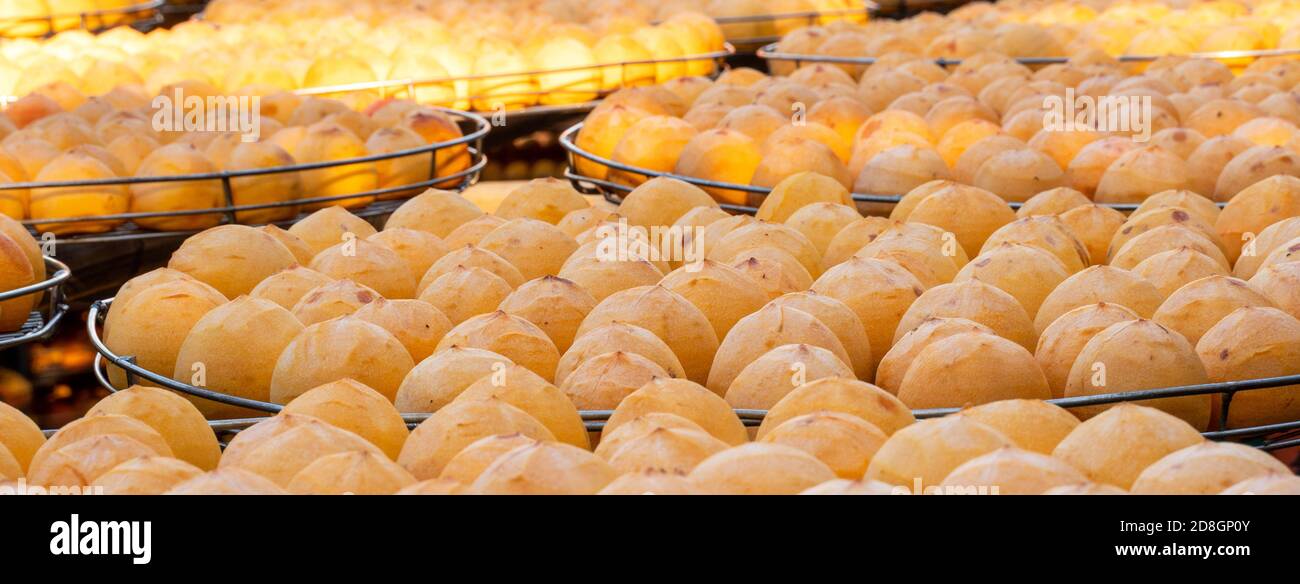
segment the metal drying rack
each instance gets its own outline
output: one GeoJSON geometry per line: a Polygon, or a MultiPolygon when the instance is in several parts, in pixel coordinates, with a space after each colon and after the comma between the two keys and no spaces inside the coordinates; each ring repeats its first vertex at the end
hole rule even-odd
{"type": "MultiPolygon", "coordinates": [[[[271,414],[277,413],[284,407],[280,404],[231,396],[221,392],[184,383],[139,366],[132,356],[117,355],[108,348],[100,336],[100,328],[112,302],[111,298],[92,303],[87,320],[88,335],[97,352],[94,364],[94,373],[101,385],[110,391],[120,391],[108,378],[105,370],[109,364],[125,370],[128,387],[140,379],[190,396],[271,414]]],[[[1067,409],[1164,398],[1218,394],[1223,396],[1220,425],[1226,422],[1233,397],[1239,392],[1264,390],[1300,384],[1300,375],[1285,376],[1103,394],[1088,396],[1051,399],[1047,401],[1067,409]]],[[[1300,420],[1281,423],[1215,431],[1203,433],[1208,439],[1245,441],[1260,449],[1273,450],[1300,445],[1300,420]]],[[[579,412],[587,431],[601,431],[614,410],[583,410],[579,412]]],[[[259,418],[243,418],[210,422],[216,430],[236,431],[258,422],[259,418]]],[[[766,410],[736,409],[735,412],[745,426],[759,426],[766,415],[766,410]]],[[[958,412],[960,408],[915,409],[912,414],[919,419],[940,417],[958,412]]],[[[429,418],[429,413],[404,413],[403,418],[410,428],[429,418]]]]}
{"type": "Polygon", "coordinates": [[[0,350],[9,348],[48,338],[68,312],[68,306],[63,285],[71,277],[71,271],[67,265],[53,257],[43,256],[47,277],[41,281],[0,293],[0,303],[31,295],[47,295],[44,301],[46,305],[44,309],[35,309],[30,313],[28,318],[18,330],[0,334],[0,350]]]}
{"type": "MultiPolygon", "coordinates": [[[[58,224],[62,226],[110,221],[124,222],[106,232],[58,235],[59,245],[82,245],[186,237],[197,231],[191,230],[163,231],[146,229],[130,222],[139,219],[220,215],[222,224],[251,224],[239,219],[238,213],[260,210],[316,205],[351,199],[399,194],[402,198],[375,201],[352,212],[361,217],[368,217],[392,212],[408,195],[403,194],[435,186],[454,184],[454,190],[463,190],[475,182],[487,162],[483,152],[483,139],[490,131],[490,122],[477,114],[442,108],[436,108],[457,120],[463,127],[461,137],[400,151],[332,161],[297,164],[279,167],[154,177],[126,177],[73,181],[28,182],[0,184],[0,190],[76,188],[206,181],[220,181],[224,205],[216,207],[167,211],[133,212],[111,214],[23,220],[23,225],[40,234],[43,225],[58,224]],[[396,186],[339,195],[302,198],[279,202],[236,205],[234,179],[292,173],[404,158],[428,155],[430,163],[430,179],[396,186]],[[468,168],[441,176],[437,175],[437,158],[439,152],[450,148],[466,148],[470,161],[468,168]]],[[[304,215],[300,214],[292,219],[272,222],[279,225],[292,224],[304,215]]]]}

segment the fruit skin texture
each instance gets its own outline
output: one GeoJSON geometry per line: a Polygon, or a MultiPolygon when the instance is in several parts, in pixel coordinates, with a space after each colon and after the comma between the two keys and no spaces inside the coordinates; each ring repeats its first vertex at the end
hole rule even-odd
{"type": "Polygon", "coordinates": [[[0,445],[9,451],[20,466],[20,470],[26,470],[34,454],[45,443],[46,438],[34,421],[12,406],[0,402],[0,445]]]}
{"type": "Polygon", "coordinates": [[[186,481],[204,475],[203,471],[194,465],[179,459],[155,456],[132,459],[116,466],[96,479],[96,485],[103,488],[106,495],[159,495],[186,481]]]}
{"type": "Polygon", "coordinates": [[[1143,318],[1150,318],[1161,304],[1160,294],[1153,285],[1129,271],[1109,266],[1093,266],[1071,276],[1055,288],[1043,302],[1034,321],[1035,329],[1042,333],[1062,315],[1078,307],[1102,302],[1124,306],[1143,318]]]}
{"type": "Polygon", "coordinates": [[[838,299],[850,307],[864,324],[873,354],[873,359],[877,365],[892,345],[900,322],[909,308],[925,291],[919,280],[912,274],[893,262],[874,259],[852,258],[829,269],[813,283],[811,291],[838,299]]]}
{"type": "Polygon", "coordinates": [[[829,351],[851,375],[852,371],[847,365],[851,360],[843,346],[830,328],[807,312],[789,307],[770,305],[760,311],[742,319],[733,327],[717,350],[717,356],[709,372],[707,387],[721,395],[726,395],[733,383],[750,364],[769,351],[783,345],[806,344],[829,351]]]}
{"type": "Polygon", "coordinates": [[[727,388],[724,397],[736,409],[768,409],[780,400],[783,396],[808,379],[814,380],[826,377],[853,378],[853,372],[849,365],[827,349],[807,344],[785,344],[774,348],[745,366],[727,388]]]}
{"type": "Polygon", "coordinates": [[[617,321],[641,327],[659,337],[670,348],[681,363],[688,378],[698,383],[708,383],[711,364],[718,349],[718,340],[707,318],[693,305],[683,297],[661,286],[645,286],[624,290],[611,295],[602,301],[587,315],[577,333],[578,337],[599,326],[617,321]]]}
{"type": "Polygon", "coordinates": [[[624,398],[604,426],[603,433],[610,434],[620,426],[645,414],[659,412],[679,415],[696,423],[707,432],[730,445],[738,445],[748,441],[748,434],[743,424],[726,401],[699,384],[683,379],[658,378],[647,383],[624,398]]]}
{"type": "Polygon", "coordinates": [[[1168,454],[1189,446],[1201,443],[1204,439],[1197,430],[1182,420],[1154,408],[1128,403],[1122,403],[1084,422],[1063,439],[1053,451],[1053,456],[1059,458],[1085,474],[1092,481],[1113,485],[1128,490],[1144,469],[1168,454]]]}
{"type": "Polygon", "coordinates": [[[1260,181],[1238,192],[1224,208],[1215,224],[1215,228],[1227,250],[1226,257],[1231,262],[1237,261],[1248,234],[1257,235],[1274,223],[1300,214],[1300,179],[1292,176],[1278,175],[1260,181]]]}
{"type": "Polygon", "coordinates": [[[264,232],[242,225],[224,225],[211,228],[187,238],[172,256],[168,263],[168,267],[188,274],[212,286],[228,298],[232,298],[249,293],[264,279],[296,264],[296,259],[287,247],[264,232]]]}
{"type": "Polygon", "coordinates": [[[491,435],[519,433],[539,441],[551,441],[555,439],[547,428],[527,413],[497,398],[452,403],[436,412],[414,429],[403,447],[397,462],[409,470],[417,479],[424,480],[437,477],[451,458],[478,439],[491,435]]]}
{"type": "Polygon", "coordinates": [[[275,403],[286,403],[313,388],[342,378],[352,378],[376,390],[390,400],[394,398],[402,379],[413,367],[414,363],[409,353],[393,335],[377,325],[354,318],[346,317],[314,324],[306,328],[293,339],[277,359],[270,386],[270,400],[275,403]]]}
{"type": "Polygon", "coordinates": [[[836,478],[834,471],[817,459],[801,450],[789,446],[761,443],[747,443],[716,454],[703,461],[688,475],[691,483],[701,492],[711,494],[795,494],[813,486],[836,478]]]}
{"type": "MultiPolygon", "coordinates": [[[[1300,320],[1278,309],[1263,307],[1249,307],[1235,310],[1204,334],[1197,345],[1196,350],[1212,382],[1283,376],[1300,373],[1300,320]]],[[[1235,428],[1284,422],[1300,418],[1300,385],[1277,387],[1235,393],[1230,403],[1226,427],[1235,428]]],[[[1216,395],[1214,422],[1218,423],[1222,397],[1216,395]]]]}
{"type": "Polygon", "coordinates": [[[533,179],[534,180],[511,191],[496,209],[495,214],[505,219],[528,218],[544,221],[553,225],[557,224],[570,212],[590,207],[585,198],[575,190],[565,181],[554,178],[533,179]]]}
{"type": "Polygon", "coordinates": [[[485,214],[478,207],[457,193],[431,188],[402,204],[389,218],[384,229],[399,228],[406,228],[430,232],[441,238],[445,238],[456,228],[485,214]]]}
{"type": "Polygon", "coordinates": [[[1094,336],[1113,324],[1139,318],[1137,314],[1120,304],[1104,303],[1085,305],[1071,310],[1055,320],[1040,336],[1035,356],[1046,376],[1054,398],[1063,397],[1071,368],[1084,347],[1094,336]]]}
{"type": "Polygon", "coordinates": [[[1196,345],[1203,334],[1234,310],[1245,307],[1273,307],[1272,302],[1249,286],[1245,281],[1225,276],[1210,276],[1185,285],[1164,301],[1152,317],[1153,320],[1179,333],[1192,345],[1196,345]]]}
{"type": "Polygon", "coordinates": [[[236,468],[225,468],[200,475],[176,485],[163,494],[168,495],[220,495],[224,494],[239,495],[288,495],[287,491],[268,479],[254,473],[236,468]]]}
{"type": "Polygon", "coordinates": [[[875,383],[892,394],[897,395],[905,375],[918,354],[930,344],[954,335],[969,332],[982,332],[996,335],[991,328],[964,318],[946,317],[928,317],[915,328],[904,335],[885,355],[881,361],[875,377],[875,383]]]}
{"type": "Polygon", "coordinates": [[[517,449],[503,455],[486,468],[470,487],[470,491],[478,494],[585,495],[594,494],[614,480],[619,474],[614,468],[588,451],[567,444],[555,443],[541,443],[517,449]]]}
{"type": "Polygon", "coordinates": [[[817,412],[796,417],[783,423],[764,436],[763,442],[792,446],[806,451],[828,465],[841,479],[858,479],[864,474],[872,456],[888,438],[879,428],[855,416],[834,412],[817,412]]]}
{"type": "Polygon", "coordinates": [[[970,460],[953,470],[943,481],[943,486],[963,489],[967,492],[984,487],[997,489],[997,494],[1018,495],[1029,495],[1040,494],[1052,488],[1080,483],[1086,481],[1083,475],[1062,461],[1045,454],[1007,447],[970,460]]]}
{"type": "Polygon", "coordinates": [[[958,415],[966,416],[1000,431],[1024,450],[1050,455],[1060,441],[1079,425],[1080,421],[1067,410],[1042,400],[1011,399],[999,401],[962,410],[958,415]]]}
{"type": "MultiPolygon", "coordinates": [[[[1096,335],[1084,346],[1071,369],[1065,389],[1065,397],[1093,395],[1127,391],[1202,384],[1210,381],[1192,345],[1183,336],[1151,320],[1139,319],[1114,323],[1096,335]]],[[[1211,400],[1209,395],[1200,395],[1147,400],[1136,402],[1164,410],[1186,421],[1194,427],[1203,430],[1209,427],[1211,400]]],[[[1082,419],[1089,419],[1111,406],[1088,406],[1074,409],[1074,413],[1082,419]]]]}
{"type": "MultiPolygon", "coordinates": [[[[32,258],[17,240],[4,233],[0,233],[0,290],[12,290],[36,283],[38,274],[32,258]]],[[[27,320],[33,307],[43,294],[33,293],[8,300],[0,303],[0,331],[14,331],[19,329],[27,320]]],[[[44,279],[44,259],[36,259],[40,267],[39,278],[44,279]]],[[[31,239],[26,233],[16,234],[19,238],[31,239]]]]}
{"type": "Polygon", "coordinates": [[[1252,287],[1266,296],[1279,308],[1300,319],[1300,262],[1288,262],[1269,266],[1260,270],[1249,282],[1252,287]]]}
{"type": "MultiPolygon", "coordinates": [[[[166,440],[152,427],[142,421],[132,417],[116,414],[105,414],[74,420],[61,428],[52,436],[34,453],[28,466],[29,474],[34,473],[42,465],[55,466],[59,463],[47,464],[48,460],[69,445],[92,438],[106,436],[119,436],[127,438],[149,451],[146,455],[173,457],[171,449],[166,440]]],[[[74,464],[79,462],[73,459],[74,464]]]]}
{"type": "Polygon", "coordinates": [[[999,335],[1031,350],[1037,342],[1037,335],[1025,309],[1014,297],[999,289],[976,279],[937,286],[926,291],[909,308],[900,321],[894,336],[894,342],[901,340],[904,335],[918,326],[927,317],[952,317],[965,318],[989,327],[999,335]]]}
{"type": "Polygon", "coordinates": [[[398,411],[406,413],[430,413],[438,411],[477,380],[498,370],[514,365],[509,359],[487,350],[463,347],[453,347],[446,350],[437,352],[417,364],[406,376],[399,387],[395,401],[398,411]]]}
{"type": "Polygon", "coordinates": [[[110,414],[126,415],[150,425],[165,439],[176,457],[190,463],[203,470],[211,470],[216,468],[220,453],[220,445],[198,409],[179,395],[163,389],[137,385],[110,395],[99,402],[88,411],[86,416],[110,414]]]}
{"type": "Polygon", "coordinates": [[[1194,494],[1205,495],[1218,493],[1242,481],[1275,473],[1290,473],[1290,469],[1271,455],[1246,445],[1233,443],[1204,441],[1169,454],[1147,467],[1133,482],[1131,490],[1134,494],[1194,494]]]}
{"type": "Polygon", "coordinates": [[[377,446],[390,458],[396,458],[409,433],[401,416],[391,402],[376,391],[350,378],[345,378],[310,389],[285,406],[282,413],[310,416],[335,426],[355,433],[377,446]]]}
{"type": "MultiPolygon", "coordinates": [[[[32,219],[107,215],[126,213],[130,207],[131,196],[126,185],[104,185],[88,187],[57,187],[33,189],[31,193],[30,214],[32,219]]],[[[42,182],[115,178],[114,172],[97,159],[83,153],[68,152],[55,158],[38,171],[32,181],[42,182]]],[[[38,226],[38,231],[58,234],[97,233],[107,231],[120,224],[122,220],[104,220],[69,223],[45,223],[38,226]]]]}
{"type": "Polygon", "coordinates": [[[1219,493],[1223,495],[1242,495],[1253,494],[1264,495],[1273,494],[1284,495],[1289,494],[1293,495],[1300,494],[1300,478],[1289,472],[1284,473],[1274,473],[1256,477],[1242,481],[1219,493]]]}
{"type": "Polygon", "coordinates": [[[477,440],[463,449],[449,460],[442,471],[438,479],[452,481],[464,485],[473,483],[491,463],[503,455],[518,448],[539,443],[538,441],[524,435],[516,433],[492,435],[477,440]]]}
{"type": "Polygon", "coordinates": [[[526,320],[498,311],[473,317],[459,324],[446,334],[435,349],[435,354],[455,346],[481,348],[501,354],[516,364],[524,366],[548,381],[553,381],[559,355],[553,343],[540,328],[526,320]]]}
{"type": "Polygon", "coordinates": [[[498,369],[472,383],[456,396],[455,401],[499,399],[526,412],[545,425],[558,440],[585,449],[590,449],[589,437],[575,404],[558,388],[527,369],[513,364],[503,369],[498,369]]]}
{"type": "Polygon", "coordinates": [[[308,267],[332,278],[350,280],[374,290],[382,296],[391,299],[409,299],[415,297],[416,282],[407,266],[395,252],[383,246],[364,239],[356,239],[339,243],[317,253],[308,267]]]}
{"type": "Polygon", "coordinates": [[[1011,440],[995,429],[971,419],[959,416],[947,416],[942,418],[923,420],[899,430],[877,451],[863,478],[878,480],[893,485],[912,487],[918,482],[921,486],[938,485],[955,469],[967,461],[1004,447],[1013,446],[1011,440]]]}
{"type": "Polygon", "coordinates": [[[900,400],[916,409],[977,405],[1008,399],[1050,399],[1051,393],[1041,369],[1029,351],[1013,342],[995,335],[975,332],[958,334],[930,344],[916,356],[904,377],[898,395],[900,400]]]}
{"type": "MultiPolygon", "coordinates": [[[[174,367],[177,354],[186,336],[193,327],[207,312],[226,303],[226,299],[213,288],[196,280],[186,279],[160,283],[139,292],[126,303],[113,306],[104,324],[104,342],[116,355],[135,355],[137,364],[146,370],[162,374],[174,367]]],[[[109,367],[109,380],[117,387],[126,387],[126,373],[119,368],[109,367]]]]}
{"type": "Polygon", "coordinates": [[[742,272],[725,264],[705,259],[693,270],[686,267],[676,269],[662,277],[658,284],[684,297],[704,313],[712,325],[717,338],[725,339],[726,335],[738,321],[762,308],[767,302],[767,296],[742,272]]]}
{"type": "Polygon", "coordinates": [[[411,474],[385,456],[363,451],[349,451],[322,456],[296,473],[284,488],[295,494],[332,494],[381,495],[392,494],[416,482],[411,474]]]}
{"type": "MultiPolygon", "coordinates": [[[[151,183],[134,184],[130,186],[131,199],[130,210],[134,212],[156,212],[201,209],[223,206],[222,190],[219,181],[202,181],[151,183]]],[[[216,167],[200,152],[192,146],[175,143],[158,149],[142,160],[136,172],[137,177],[188,175],[216,172],[216,167]]],[[[145,229],[170,230],[185,230],[202,229],[216,225],[222,219],[219,214],[150,218],[137,218],[132,221],[145,229]]]]}
{"type": "Polygon", "coordinates": [[[282,414],[267,419],[245,431],[241,435],[259,426],[265,426],[262,431],[252,433],[241,441],[239,436],[232,440],[219,464],[219,469],[238,468],[258,474],[285,488],[297,473],[322,457],[341,452],[368,452],[380,457],[385,456],[378,447],[355,433],[336,427],[312,417],[292,414],[282,414]]]}

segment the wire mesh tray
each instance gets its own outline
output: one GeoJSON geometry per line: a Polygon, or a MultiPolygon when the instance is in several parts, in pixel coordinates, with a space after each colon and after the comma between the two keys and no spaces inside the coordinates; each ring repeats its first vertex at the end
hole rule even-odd
{"type": "MultiPolygon", "coordinates": [[[[143,368],[136,364],[133,357],[116,355],[102,341],[99,330],[112,302],[111,298],[92,303],[87,320],[88,335],[97,352],[93,367],[96,378],[103,387],[114,392],[123,389],[113,385],[106,374],[107,362],[124,369],[129,387],[138,378],[181,393],[229,405],[242,407],[271,414],[278,413],[283,405],[237,397],[180,382],[143,368]]],[[[1233,397],[1240,392],[1262,390],[1300,384],[1300,374],[1285,376],[1103,394],[1045,400],[1066,409],[1165,398],[1217,394],[1222,394],[1219,426],[1226,425],[1233,397]]],[[[1224,430],[1203,433],[1209,439],[1242,441],[1267,451],[1300,445],[1300,420],[1281,423],[1224,430]]],[[[581,410],[580,415],[588,431],[601,431],[614,410],[581,410]]],[[[744,426],[753,427],[760,425],[766,414],[767,410],[735,409],[744,426]]],[[[934,418],[957,413],[961,408],[913,409],[913,415],[919,419],[934,418]]],[[[215,428],[223,423],[233,431],[256,422],[256,418],[212,422],[215,428]]],[[[429,418],[429,413],[407,413],[402,416],[410,428],[429,418]]]]}
{"type": "Polygon", "coordinates": [[[43,281],[0,293],[0,302],[11,300],[30,295],[45,295],[45,308],[33,310],[24,324],[16,331],[0,334],[0,350],[5,349],[48,338],[66,315],[69,307],[66,302],[66,295],[62,285],[71,277],[71,271],[67,265],[58,260],[48,256],[43,257],[47,275],[43,281]]]}
{"type": "MultiPolygon", "coordinates": [[[[1292,56],[1300,55],[1300,49],[1265,49],[1263,50],[1242,50],[1199,52],[1174,55],[1122,55],[1116,58],[1119,62],[1132,63],[1147,63],[1166,57],[1206,59],[1224,61],[1292,56]]],[[[781,61],[794,62],[796,67],[811,63],[870,65],[877,61],[877,57],[865,56],[858,57],[821,55],[781,52],[778,48],[778,43],[774,42],[757,50],[757,56],[768,61],[781,61]]],[[[1025,65],[1044,65],[1069,63],[1070,56],[1050,56],[1048,57],[1016,57],[1016,61],[1025,65]]],[[[963,59],[940,58],[931,59],[939,66],[953,66],[960,65],[963,59]]]]}
{"type": "Polygon", "coordinates": [[[129,6],[75,13],[63,13],[40,16],[4,18],[0,19],[0,38],[33,38],[48,37],[65,30],[82,30],[93,33],[99,33],[118,26],[130,26],[142,31],[151,29],[163,23],[165,0],[149,0],[129,6]],[[76,19],[76,26],[62,25],[71,19],[76,19]]]}
{"type": "MultiPolygon", "coordinates": [[[[486,119],[476,114],[437,107],[473,129],[459,138],[394,152],[327,162],[297,164],[281,167],[156,177],[125,177],[93,180],[10,183],[0,185],[0,192],[18,189],[86,187],[111,185],[118,186],[206,181],[220,181],[224,205],[210,208],[149,212],[137,212],[57,218],[28,219],[21,222],[33,231],[38,233],[43,225],[53,224],[68,225],[116,221],[126,222],[106,232],[58,235],[59,245],[93,244],[163,238],[183,238],[197,232],[193,230],[162,231],[146,229],[130,222],[137,219],[220,215],[220,223],[255,224],[239,220],[238,213],[265,209],[288,208],[366,197],[380,197],[397,193],[399,198],[374,202],[352,213],[365,217],[391,212],[406,198],[428,187],[455,183],[455,190],[463,190],[475,182],[486,163],[482,141],[491,129],[486,119]],[[300,172],[425,155],[430,159],[430,179],[396,186],[339,195],[300,198],[281,202],[238,205],[234,203],[235,188],[232,179],[300,172]],[[441,176],[436,176],[436,162],[439,151],[455,147],[464,147],[468,152],[471,164],[463,170],[441,176]]],[[[291,224],[304,215],[300,214],[295,218],[274,222],[280,225],[291,224]]]]}
{"type": "Polygon", "coordinates": [[[566,85],[543,91],[511,91],[459,96],[440,102],[421,102],[432,106],[448,107],[457,103],[470,102],[472,111],[495,113],[487,109],[476,109],[478,103],[486,101],[509,102],[524,99],[537,101],[543,98],[561,99],[567,96],[577,102],[509,108],[503,110],[507,120],[514,117],[550,114],[565,115],[588,111],[607,95],[623,87],[605,90],[593,90],[582,86],[599,80],[604,71],[612,67],[620,67],[620,79],[628,79],[628,68],[709,60],[713,67],[710,77],[721,72],[724,59],[735,54],[735,48],[728,43],[723,50],[679,57],[616,62],[548,69],[434,78],[409,78],[301,88],[293,91],[298,95],[323,96],[367,92],[378,92],[380,99],[396,95],[414,96],[420,88],[441,86],[451,89],[458,83],[490,83],[494,80],[505,80],[502,85],[516,85],[518,79],[550,75],[568,75],[589,72],[593,76],[573,80],[566,85]]]}
{"type": "MultiPolygon", "coordinates": [[[[600,195],[613,204],[619,204],[624,196],[636,187],[584,175],[576,171],[576,163],[579,158],[622,172],[640,175],[647,178],[666,177],[675,179],[704,188],[742,192],[761,199],[769,193],[772,188],[716,181],[631,166],[598,156],[577,146],[575,140],[584,123],[578,123],[561,133],[558,141],[568,154],[568,167],[563,174],[579,192],[590,195],[600,195]]],[[[878,194],[852,193],[853,200],[860,203],[873,203],[896,204],[903,198],[902,194],[878,194]]],[[[720,203],[720,207],[729,212],[739,214],[755,214],[758,208],[750,205],[720,203]]],[[[1100,206],[1107,207],[1123,212],[1134,212],[1141,204],[1135,203],[1095,203],[1100,206]]],[[[1025,203],[1009,201],[1008,206],[1013,209],[1018,209],[1025,203]]],[[[1227,202],[1215,202],[1221,209],[1227,202]]]]}

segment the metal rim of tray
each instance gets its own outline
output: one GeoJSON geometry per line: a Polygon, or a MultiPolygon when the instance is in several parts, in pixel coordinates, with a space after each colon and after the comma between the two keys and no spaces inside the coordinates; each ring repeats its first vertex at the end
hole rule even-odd
{"type": "Polygon", "coordinates": [[[0,302],[7,301],[30,295],[49,295],[45,298],[46,308],[32,310],[27,320],[18,330],[0,335],[0,350],[6,349],[48,338],[66,315],[69,309],[63,285],[71,277],[71,270],[66,264],[50,256],[43,256],[47,277],[41,281],[0,293],[0,302]]]}
{"type": "MultiPolygon", "coordinates": [[[[273,414],[283,409],[283,405],[238,397],[180,382],[138,366],[133,357],[117,355],[108,348],[101,338],[99,329],[112,303],[112,298],[93,302],[87,320],[88,335],[97,352],[94,364],[94,373],[100,384],[110,391],[120,391],[108,379],[106,373],[107,363],[122,368],[126,373],[129,386],[137,377],[171,390],[199,398],[273,414]]],[[[1220,424],[1226,421],[1234,395],[1240,392],[1271,389],[1300,384],[1300,374],[1295,375],[1121,392],[1087,396],[1050,399],[1046,401],[1064,408],[1095,406],[1164,398],[1219,394],[1223,396],[1220,424]]],[[[1257,448],[1270,450],[1300,445],[1300,420],[1280,423],[1223,430],[1202,433],[1209,439],[1253,440],[1257,448]]],[[[581,410],[580,416],[588,431],[600,431],[614,410],[581,410]]],[[[758,426],[767,414],[767,410],[733,409],[746,426],[758,426]]],[[[957,413],[961,408],[913,409],[913,415],[918,419],[936,418],[957,413]]],[[[403,413],[403,418],[409,426],[417,425],[429,417],[429,413],[403,413]]],[[[232,425],[255,423],[257,418],[212,422],[232,425]]]]}
{"type": "MultiPolygon", "coordinates": [[[[148,230],[131,222],[136,219],[153,219],[177,217],[221,215],[219,224],[261,225],[240,220],[238,214],[257,210],[300,207],[353,199],[405,193],[451,183],[455,190],[462,190],[475,183],[487,162],[483,150],[483,141],[490,131],[491,124],[481,115],[429,105],[471,127],[468,132],[457,138],[399,151],[340,160],[266,168],[154,177],[122,177],[76,181],[50,181],[0,184],[0,193],[10,190],[48,188],[70,188],[100,186],[122,186],[184,182],[220,181],[224,205],[216,207],[167,211],[131,212],[88,216],[30,219],[21,222],[33,232],[41,232],[41,226],[50,224],[71,225],[111,221],[123,223],[106,232],[57,235],[60,245],[92,244],[186,237],[198,231],[192,230],[148,230]],[[295,173],[411,157],[429,156],[430,178],[412,183],[339,195],[303,198],[269,203],[235,204],[236,178],[295,173]],[[436,163],[439,152],[451,148],[465,148],[470,158],[468,168],[438,177],[436,163]]],[[[352,212],[359,216],[368,216],[390,212],[411,194],[400,198],[377,200],[352,212]]],[[[279,225],[291,224],[305,215],[299,212],[294,218],[270,222],[279,225]]]]}

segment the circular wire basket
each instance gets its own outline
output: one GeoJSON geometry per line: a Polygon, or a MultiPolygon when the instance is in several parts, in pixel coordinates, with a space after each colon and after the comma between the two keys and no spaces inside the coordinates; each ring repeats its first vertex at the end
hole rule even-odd
{"type": "MultiPolygon", "coordinates": [[[[132,220],[220,215],[220,224],[257,224],[239,220],[238,214],[259,210],[297,207],[367,197],[380,197],[396,194],[401,198],[376,201],[351,212],[360,217],[370,217],[390,213],[416,191],[435,186],[454,184],[454,189],[460,191],[473,184],[486,164],[482,141],[490,130],[490,122],[477,114],[442,108],[436,108],[456,119],[466,133],[458,138],[394,152],[333,161],[297,164],[280,167],[155,177],[125,177],[93,180],[32,182],[0,184],[0,192],[17,189],[68,188],[99,186],[121,186],[209,181],[220,181],[224,205],[216,207],[168,211],[133,212],[72,217],[28,219],[21,222],[31,230],[39,232],[44,224],[68,225],[120,221],[124,223],[106,232],[58,235],[59,245],[90,244],[187,237],[197,230],[164,231],[144,229],[132,220]],[[425,155],[429,158],[430,178],[412,183],[340,195],[301,198],[270,203],[235,204],[236,188],[234,181],[239,178],[293,173],[405,158],[425,155]],[[441,176],[436,176],[436,160],[440,150],[464,147],[470,156],[469,166],[463,170],[441,176]]],[[[292,224],[304,215],[300,214],[294,218],[272,222],[278,225],[292,224]]]]}
{"type": "Polygon", "coordinates": [[[69,310],[63,285],[71,277],[71,271],[67,265],[53,257],[43,256],[47,276],[43,281],[0,293],[0,302],[12,300],[26,296],[35,295],[43,296],[45,307],[33,310],[19,329],[11,332],[0,334],[0,350],[9,348],[48,338],[65,316],[69,310]]]}
{"type": "MultiPolygon", "coordinates": [[[[624,196],[633,190],[634,186],[580,174],[576,169],[578,159],[589,161],[610,169],[651,178],[662,177],[677,179],[702,188],[734,191],[747,193],[752,198],[764,198],[772,189],[768,187],[722,182],[636,167],[614,161],[594,154],[576,145],[575,140],[584,123],[578,123],[561,133],[558,141],[568,154],[568,166],[563,174],[580,193],[591,195],[599,195],[614,204],[619,204],[624,196]]],[[[904,194],[882,194],[852,193],[853,200],[860,203],[897,204],[904,194]]],[[[757,206],[728,203],[720,203],[720,207],[729,212],[739,214],[756,214],[757,206]]],[[[1100,206],[1107,207],[1123,212],[1133,212],[1141,205],[1137,203],[1095,203],[1100,206]]],[[[1025,203],[1009,201],[1008,206],[1013,209],[1018,209],[1025,203]]],[[[1227,202],[1215,202],[1221,209],[1227,202]]]]}
{"type": "Polygon", "coordinates": [[[309,96],[324,96],[376,91],[381,99],[392,96],[415,96],[420,88],[435,87],[453,88],[456,84],[473,83],[490,85],[494,81],[501,81],[504,86],[516,85],[518,79],[550,75],[566,75],[589,73],[593,76],[576,79],[566,85],[538,91],[494,91],[489,94],[476,94],[456,97],[428,105],[447,107],[457,103],[469,102],[471,111],[494,114],[493,123],[500,125],[517,118],[547,115],[567,115],[589,111],[604,97],[622,87],[604,90],[595,90],[583,86],[599,80],[603,72],[613,67],[620,68],[620,78],[628,79],[628,68],[709,60],[713,67],[710,77],[721,72],[724,60],[737,52],[729,43],[723,50],[680,57],[640,60],[535,70],[434,78],[408,78],[311,87],[294,90],[295,94],[309,96]],[[506,102],[520,99],[562,101],[576,102],[501,109],[504,120],[496,119],[497,110],[475,108],[483,101],[506,102]]]}
{"type": "MultiPolygon", "coordinates": [[[[117,355],[108,348],[100,336],[100,328],[112,303],[112,298],[92,303],[87,320],[87,334],[97,352],[93,367],[96,378],[103,387],[113,392],[123,389],[113,385],[106,373],[107,366],[112,365],[124,369],[128,386],[144,380],[165,388],[195,397],[272,414],[277,413],[284,407],[280,404],[238,397],[181,382],[139,366],[132,356],[117,355]]],[[[1284,376],[1112,393],[1087,396],[1050,399],[1046,401],[1067,409],[1166,398],[1218,394],[1222,396],[1219,426],[1225,426],[1234,395],[1243,392],[1265,390],[1300,384],[1300,374],[1284,376]]],[[[1300,445],[1300,420],[1287,422],[1206,432],[1202,433],[1209,439],[1242,441],[1263,450],[1273,450],[1300,445]]],[[[581,410],[579,414],[588,431],[601,431],[614,410],[581,410]]],[[[734,409],[745,426],[751,427],[760,426],[768,410],[734,409]]],[[[957,413],[961,408],[913,409],[913,415],[919,419],[934,418],[957,413]]],[[[257,417],[212,422],[214,428],[237,430],[257,422],[257,417]]],[[[403,413],[403,418],[409,427],[413,427],[429,417],[429,413],[403,413]]]]}
{"type": "MultiPolygon", "coordinates": [[[[1250,60],[1272,57],[1300,56],[1300,49],[1263,49],[1261,50],[1236,50],[1188,53],[1177,55],[1121,55],[1115,60],[1126,63],[1149,63],[1164,57],[1193,58],[1223,61],[1250,60]]],[[[844,64],[851,65],[871,65],[877,61],[877,57],[865,56],[835,56],[781,52],[778,48],[779,43],[774,42],[757,49],[757,56],[767,61],[793,62],[797,68],[810,63],[844,64]]],[[[1016,57],[1016,61],[1025,65],[1047,65],[1069,63],[1070,57],[1065,56],[1049,56],[1045,57],[1016,57]]],[[[963,60],[939,57],[931,60],[939,66],[959,66],[963,60]]]]}
{"type": "Polygon", "coordinates": [[[99,33],[118,26],[130,26],[142,31],[151,29],[163,23],[164,17],[165,0],[149,0],[128,6],[75,13],[50,14],[42,16],[0,18],[0,38],[35,38],[48,37],[66,30],[82,30],[92,33],[99,33]],[[76,26],[65,25],[70,20],[76,20],[76,26]]]}

